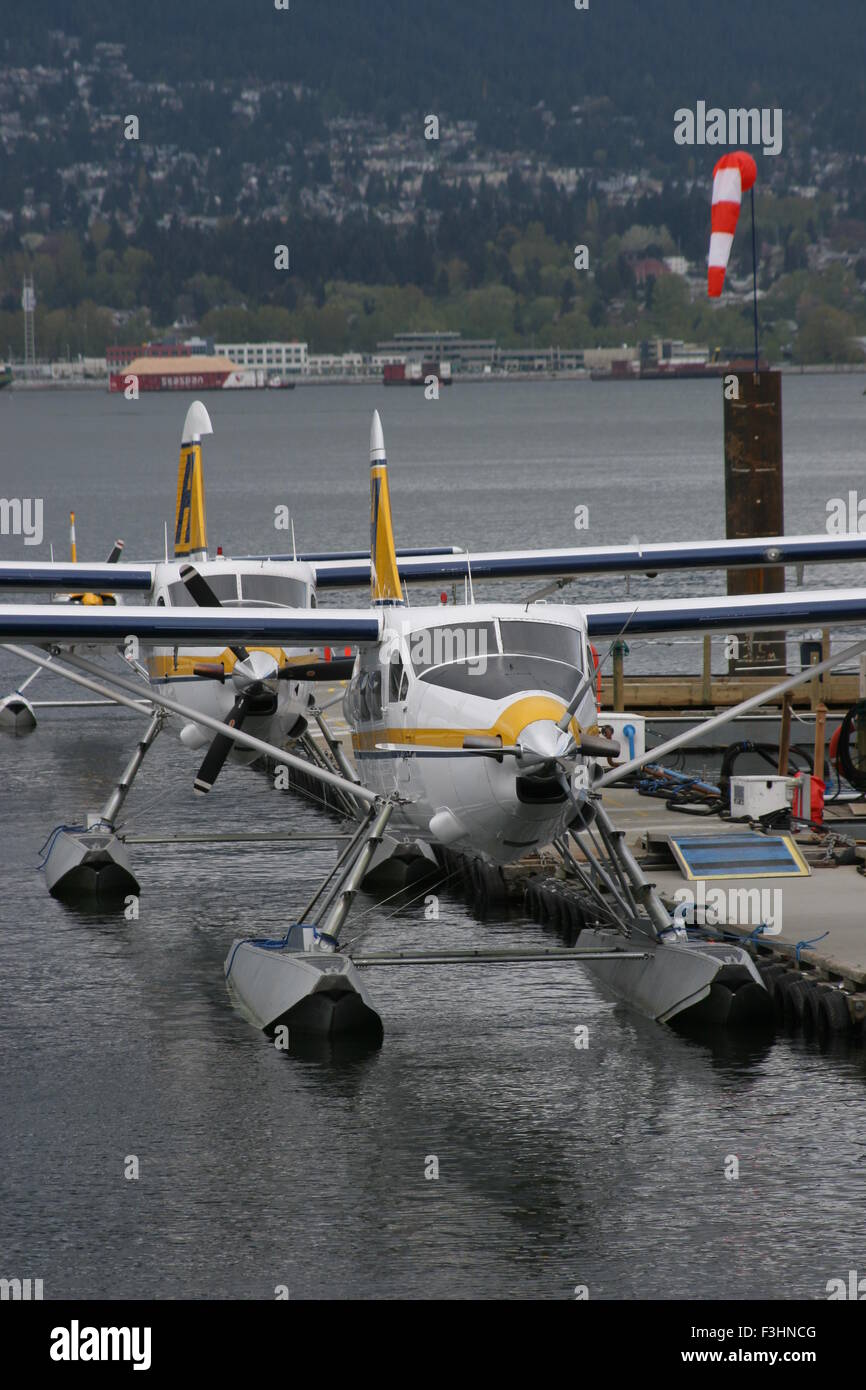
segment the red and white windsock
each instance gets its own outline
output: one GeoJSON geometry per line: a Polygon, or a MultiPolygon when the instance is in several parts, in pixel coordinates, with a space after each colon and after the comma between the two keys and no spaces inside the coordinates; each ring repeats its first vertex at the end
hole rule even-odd
{"type": "Polygon", "coordinates": [[[714,168],[708,272],[708,297],[720,297],[722,290],[727,266],[740,211],[742,194],[752,188],[757,178],[757,168],[754,158],[744,151],[735,151],[721,157],[714,168]]]}

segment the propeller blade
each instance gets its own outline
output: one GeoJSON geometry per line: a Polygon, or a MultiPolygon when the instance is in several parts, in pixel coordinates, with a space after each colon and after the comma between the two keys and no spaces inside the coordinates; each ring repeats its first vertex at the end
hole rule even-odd
{"type": "Polygon", "coordinates": [[[117,539],[112,550],[107,559],[107,563],[112,564],[118,562],[121,556],[124,547],[124,543],[122,539],[117,539]]]}
{"type": "Polygon", "coordinates": [[[619,756],[620,750],[620,745],[619,741],[609,739],[599,735],[593,735],[581,733],[577,747],[580,754],[585,757],[604,758],[614,758],[619,756]]]}
{"type": "Polygon", "coordinates": [[[517,746],[473,747],[464,746],[459,748],[429,745],[388,743],[384,742],[375,744],[376,751],[395,752],[408,754],[417,753],[435,753],[455,757],[492,757],[499,761],[505,756],[520,757],[522,750],[517,746]]]}
{"type": "Polygon", "coordinates": [[[476,752],[485,755],[495,757],[498,762],[503,762],[503,742],[501,736],[483,735],[465,735],[463,742],[463,750],[476,752]]]}
{"type": "Polygon", "coordinates": [[[463,749],[488,750],[500,753],[504,744],[500,735],[470,735],[464,736],[463,749]]]}
{"type": "MultiPolygon", "coordinates": [[[[205,578],[191,565],[183,565],[179,572],[180,578],[197,605],[203,607],[221,607],[222,605],[205,578]]],[[[228,647],[240,662],[247,659],[249,655],[248,649],[242,645],[228,647]]]]}
{"type": "Polygon", "coordinates": [[[279,672],[279,680],[320,681],[332,680],[338,681],[351,679],[354,667],[354,658],[345,658],[326,660],[314,658],[308,663],[295,663],[282,667],[279,672]]]}
{"type": "Polygon", "coordinates": [[[204,662],[195,665],[193,668],[193,674],[198,677],[202,678],[219,680],[222,684],[225,682],[226,676],[224,664],[215,662],[204,662]]]}
{"type": "MultiPolygon", "coordinates": [[[[210,792],[233,746],[233,740],[225,735],[218,733],[211,742],[200,767],[194,783],[194,790],[196,794],[202,795],[210,792]]],[[[241,729],[250,699],[245,693],[237,698],[228,718],[224,721],[229,728],[241,729]]]]}

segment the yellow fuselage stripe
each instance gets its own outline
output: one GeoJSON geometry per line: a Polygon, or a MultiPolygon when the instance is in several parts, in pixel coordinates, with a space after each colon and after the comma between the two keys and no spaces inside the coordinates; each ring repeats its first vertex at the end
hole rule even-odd
{"type": "MultiPolygon", "coordinates": [[[[355,751],[371,751],[380,743],[403,744],[409,749],[416,745],[439,748],[461,748],[466,736],[499,736],[505,746],[513,746],[521,733],[528,725],[539,720],[559,721],[567,706],[553,698],[541,696],[530,696],[516,701],[502,713],[491,728],[425,728],[375,727],[354,732],[352,738],[355,751]]],[[[576,738],[581,730],[573,718],[569,729],[576,738]]]]}
{"type": "MultiPolygon", "coordinates": [[[[193,652],[178,649],[177,653],[154,652],[147,657],[147,665],[149,673],[154,678],[193,676],[195,666],[210,664],[222,664],[226,673],[230,673],[238,658],[227,648],[220,652],[215,653],[204,650],[193,652]]],[[[296,655],[288,656],[281,648],[267,647],[250,647],[248,651],[263,651],[272,656],[279,666],[309,663],[310,656],[296,655]]]]}

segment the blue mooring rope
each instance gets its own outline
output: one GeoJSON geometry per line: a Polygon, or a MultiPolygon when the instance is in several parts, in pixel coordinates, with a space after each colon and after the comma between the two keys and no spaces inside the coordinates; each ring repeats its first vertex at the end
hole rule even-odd
{"type": "Polygon", "coordinates": [[[768,923],[760,923],[754,930],[745,940],[748,942],[758,943],[757,942],[761,934],[769,930],[768,923]]]}
{"type": "Polygon", "coordinates": [[[287,946],[294,926],[311,926],[314,933],[314,939],[332,943],[336,951],[338,947],[337,939],[328,934],[320,931],[311,923],[292,925],[281,939],[267,938],[242,938],[237,941],[231,954],[225,974],[226,981],[229,978],[237,951],[242,944],[254,944],[266,950],[281,950],[287,946]]]}
{"type": "Polygon", "coordinates": [[[75,833],[82,833],[86,831],[87,827],[83,825],[77,825],[61,824],[54,827],[41,848],[37,852],[39,856],[44,855],[38,867],[43,868],[52,851],[54,843],[59,835],[64,832],[75,833]]]}
{"type": "Polygon", "coordinates": [[[830,935],[829,930],[817,937],[810,940],[801,941],[796,944],[795,951],[795,960],[799,964],[802,949],[812,949],[813,945],[830,935]]]}
{"type": "Polygon", "coordinates": [[[242,944],[255,944],[260,946],[264,949],[277,950],[282,948],[288,943],[291,927],[282,939],[262,938],[242,938],[237,941],[232,952],[226,972],[226,980],[229,977],[237,951],[242,944]]]}

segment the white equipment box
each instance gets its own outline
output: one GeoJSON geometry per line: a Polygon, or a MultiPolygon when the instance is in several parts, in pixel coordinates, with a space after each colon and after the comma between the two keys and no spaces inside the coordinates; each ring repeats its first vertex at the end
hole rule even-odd
{"type": "Polygon", "coordinates": [[[795,779],[783,776],[747,775],[735,775],[730,778],[730,810],[732,817],[756,819],[791,806],[796,784],[795,779]]]}

